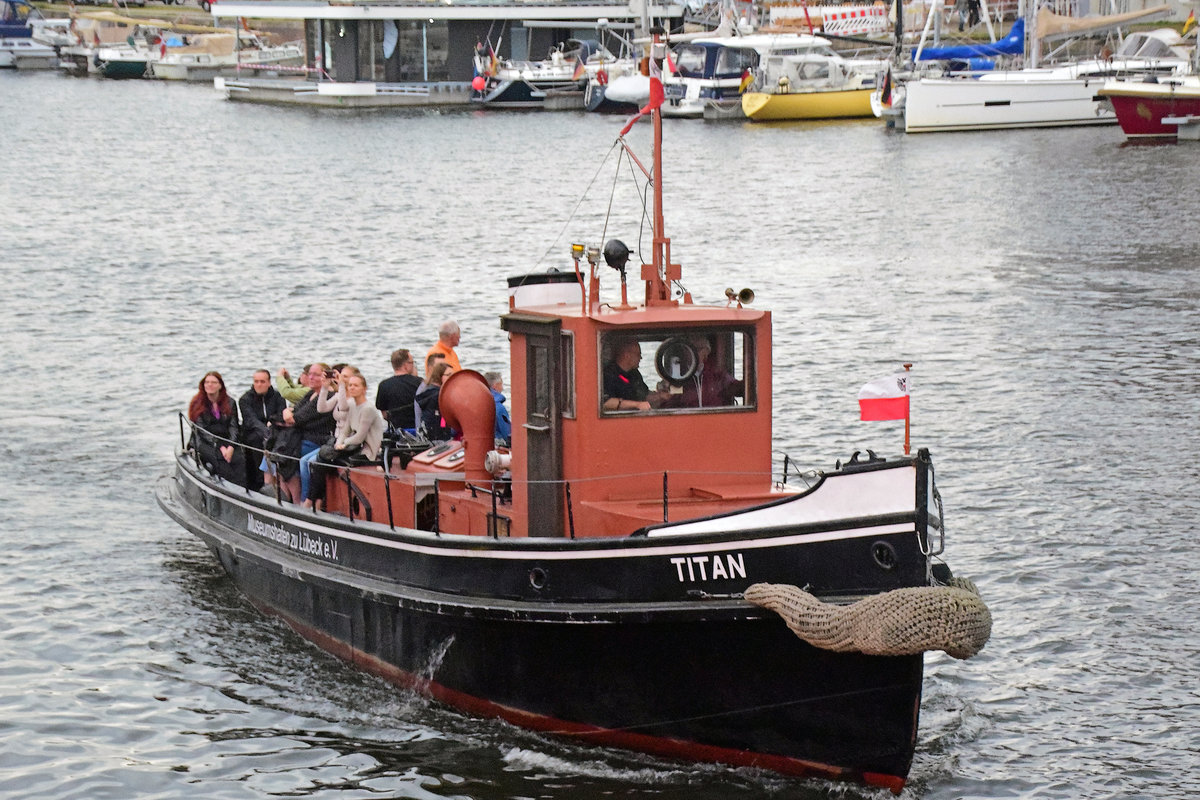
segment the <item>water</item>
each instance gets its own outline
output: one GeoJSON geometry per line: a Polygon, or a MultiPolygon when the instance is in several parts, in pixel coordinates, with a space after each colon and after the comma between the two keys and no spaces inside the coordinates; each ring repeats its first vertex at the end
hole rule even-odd
{"type": "MultiPolygon", "coordinates": [[[[150,486],[169,469],[181,409],[206,370],[217,367],[240,394],[257,366],[297,368],[313,357],[357,363],[374,385],[395,347],[427,348],[442,317],[463,323],[463,364],[508,372],[497,316],[505,310],[507,275],[563,265],[570,241],[649,240],[622,189],[618,215],[603,228],[616,160],[604,160],[622,120],[563,114],[317,112],[230,104],[202,86],[106,82],[37,74],[1,74],[0,131],[7,166],[0,173],[0,346],[11,383],[0,417],[0,796],[26,798],[590,798],[851,798],[887,796],[863,789],[585,748],[459,715],[370,678],[320,652],[244,603],[206,550],[154,506],[150,486]]],[[[1200,557],[1195,420],[1200,416],[1200,285],[1194,235],[1200,204],[1195,145],[1126,147],[1117,128],[916,136],[889,133],[873,121],[769,126],[667,121],[667,227],[688,288],[703,302],[748,285],[775,315],[776,446],[804,465],[827,466],[856,449],[900,450],[900,425],[856,421],[857,386],[905,360],[914,362],[913,445],[932,448],[949,520],[948,559],[957,573],[975,578],[996,619],[992,641],[968,663],[930,654],[918,752],[905,798],[1178,798],[1200,791],[1200,644],[1194,562],[1200,557]]]]}

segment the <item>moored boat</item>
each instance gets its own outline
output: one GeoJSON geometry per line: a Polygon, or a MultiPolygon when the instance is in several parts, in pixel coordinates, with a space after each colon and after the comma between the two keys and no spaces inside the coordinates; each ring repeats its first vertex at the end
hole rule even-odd
{"type": "Polygon", "coordinates": [[[609,76],[625,74],[633,70],[636,62],[630,57],[619,58],[611,53],[597,40],[569,39],[555,47],[546,59],[540,61],[496,59],[490,50],[478,47],[475,56],[477,80],[483,80],[473,100],[495,108],[542,108],[548,95],[558,92],[577,92],[581,100],[589,82],[603,72],[606,81],[609,76]]]}
{"type": "MultiPolygon", "coordinates": [[[[495,446],[492,394],[479,374],[464,369],[446,380],[439,399],[442,416],[463,438],[411,452],[399,438],[378,463],[337,469],[321,513],[215,478],[183,441],[173,471],[156,488],[161,508],[207,544],[246,596],[319,645],[374,673],[470,712],[593,743],[902,789],[913,758],[922,686],[923,644],[889,639],[859,603],[873,603],[916,628],[915,606],[946,595],[967,603],[976,594],[944,584],[942,506],[929,453],[851,460],[803,478],[772,472],[772,314],[747,307],[752,293],[727,291],[725,304],[703,305],[672,289],[682,278],[663,225],[661,115],[654,109],[654,169],[643,171],[653,198],[653,249],[639,270],[645,297],[631,303],[626,283],[629,249],[613,239],[600,248],[574,245],[570,269],[511,278],[509,310],[499,322],[511,341],[512,450],[495,446]],[[656,387],[639,386],[641,353],[652,353],[656,387]],[[848,631],[834,643],[823,638],[833,617],[848,631]],[[619,288],[600,289],[605,263],[619,278],[619,288]]],[[[965,650],[949,640],[932,646],[963,658],[982,645],[991,622],[983,608],[968,625],[982,634],[965,650]]],[[[617,140],[635,168],[643,167],[622,136],[617,140]]]]}
{"type": "Polygon", "coordinates": [[[46,20],[39,10],[24,0],[0,0],[0,68],[25,70],[53,68],[57,64],[58,56],[56,49],[48,42],[42,41],[39,34],[46,30],[46,26],[56,24],[60,20],[46,20]]]}
{"type": "MultiPolygon", "coordinates": [[[[1189,49],[1172,28],[1131,34],[1117,51],[1086,58],[1015,69],[996,69],[990,59],[1018,54],[1025,38],[1023,19],[1018,19],[1008,35],[996,43],[935,48],[917,47],[915,61],[940,61],[948,65],[943,75],[912,74],[900,87],[891,87],[892,103],[873,97],[873,109],[879,117],[903,118],[903,129],[910,133],[1115,124],[1117,120],[1111,105],[1098,92],[1105,81],[1138,81],[1145,77],[1177,74],[1187,68],[1189,49]],[[955,64],[966,65],[965,69],[954,68],[955,64]]],[[[1061,17],[1042,8],[1035,17],[1038,35],[1069,37],[1092,31],[1118,27],[1140,17],[1161,13],[1165,6],[1127,14],[1077,19],[1061,17]]]]}
{"type": "Polygon", "coordinates": [[[1197,138],[1197,126],[1200,121],[1200,73],[1139,81],[1107,81],[1098,93],[1110,102],[1123,132],[1128,138],[1197,138]]]}
{"type": "Polygon", "coordinates": [[[872,117],[871,96],[876,84],[876,76],[886,65],[884,61],[852,62],[830,51],[781,56],[769,56],[762,63],[749,90],[742,95],[741,105],[745,116],[753,120],[786,120],[872,117]]]}

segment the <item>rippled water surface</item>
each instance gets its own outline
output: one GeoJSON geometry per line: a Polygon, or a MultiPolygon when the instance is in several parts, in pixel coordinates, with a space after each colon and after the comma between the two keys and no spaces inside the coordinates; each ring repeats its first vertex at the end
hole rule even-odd
{"type": "MultiPolygon", "coordinates": [[[[313,648],[245,603],[200,544],[156,509],[150,487],[169,467],[181,409],[206,369],[219,368],[239,394],[257,366],[296,368],[314,357],[351,361],[377,383],[394,347],[428,348],[440,318],[460,319],[464,365],[507,372],[506,344],[496,318],[507,307],[506,276],[563,265],[571,240],[649,242],[626,188],[604,228],[616,160],[605,157],[623,120],[575,114],[321,112],[231,104],[204,87],[77,80],[49,74],[0,74],[0,265],[0,349],[11,378],[0,418],[0,796],[62,798],[398,797],[403,798],[883,798],[873,791],[590,749],[458,715],[366,676],[313,648]]],[[[889,133],[873,121],[769,126],[668,121],[666,198],[673,253],[698,301],[719,301],[726,286],[751,286],[775,317],[776,448],[819,468],[864,447],[897,453],[904,433],[896,424],[857,422],[857,386],[904,360],[915,362],[913,445],[932,449],[949,521],[948,562],[977,581],[996,618],[992,641],[970,662],[929,655],[920,744],[905,798],[1179,798],[1200,792],[1200,593],[1197,589],[1200,371],[1197,144],[1129,148],[1116,128],[918,136],[889,133]]]]}

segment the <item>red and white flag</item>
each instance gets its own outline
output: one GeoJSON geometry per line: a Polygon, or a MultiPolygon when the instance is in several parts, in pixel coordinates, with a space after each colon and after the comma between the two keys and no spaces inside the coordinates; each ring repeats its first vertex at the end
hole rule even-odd
{"type": "Polygon", "coordinates": [[[649,101],[634,116],[629,119],[618,135],[622,137],[628,133],[639,119],[659,108],[665,100],[665,91],[663,86],[661,69],[658,63],[652,56],[649,60],[649,101]]]}
{"type": "Polygon", "coordinates": [[[860,419],[864,421],[877,421],[907,419],[909,412],[909,374],[901,373],[874,379],[863,385],[858,394],[858,400],[860,408],[860,419]]]}

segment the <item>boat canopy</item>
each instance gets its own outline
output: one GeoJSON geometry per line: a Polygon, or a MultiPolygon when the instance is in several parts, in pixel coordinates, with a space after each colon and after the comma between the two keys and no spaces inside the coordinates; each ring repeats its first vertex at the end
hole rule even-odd
{"type": "Polygon", "coordinates": [[[914,59],[922,61],[978,58],[1005,55],[1020,55],[1024,52],[1025,26],[1024,18],[1017,18],[1007,36],[993,43],[951,46],[936,48],[926,48],[918,53],[918,49],[914,48],[914,59]]]}
{"type": "Polygon", "coordinates": [[[1125,13],[1108,15],[1091,15],[1083,17],[1073,17],[1057,14],[1044,7],[1038,10],[1036,21],[1039,38],[1046,40],[1070,37],[1126,25],[1134,21],[1171,12],[1169,5],[1159,5],[1153,7],[1125,13]]]}

